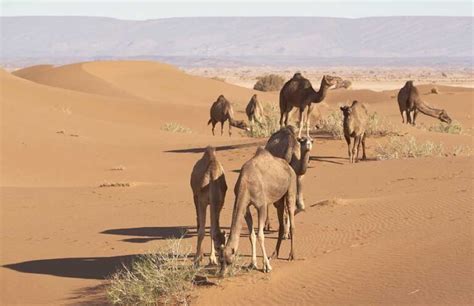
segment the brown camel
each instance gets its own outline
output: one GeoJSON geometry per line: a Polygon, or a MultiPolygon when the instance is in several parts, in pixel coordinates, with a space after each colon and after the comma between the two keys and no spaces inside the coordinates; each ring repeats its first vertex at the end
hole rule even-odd
{"type": "Polygon", "coordinates": [[[212,123],[212,132],[215,136],[214,129],[217,122],[221,122],[221,135],[223,134],[223,130],[224,122],[228,120],[229,122],[229,136],[231,136],[231,127],[233,126],[240,129],[248,130],[248,126],[244,121],[238,120],[234,120],[233,116],[234,114],[233,109],[229,101],[221,94],[216,101],[212,105],[210,111],[210,118],[208,122],[208,125],[212,123]]]}
{"type": "MultiPolygon", "coordinates": [[[[290,125],[280,129],[280,130],[274,133],[269,139],[265,147],[272,155],[283,159],[290,164],[297,176],[297,207],[298,211],[303,211],[305,208],[303,193],[303,186],[302,182],[309,163],[310,152],[312,148],[312,141],[305,137],[301,138],[297,138],[295,128],[290,125]]],[[[267,219],[265,227],[266,231],[270,229],[270,217],[267,212],[267,219]]],[[[288,238],[288,226],[285,226],[284,239],[288,238]]],[[[286,215],[285,213],[285,220],[287,220],[286,215]]],[[[284,225],[288,225],[286,221],[284,225]]]]}
{"type": "Polygon", "coordinates": [[[226,266],[233,263],[238,247],[243,218],[245,218],[249,230],[249,234],[252,247],[252,267],[257,268],[256,247],[256,237],[253,225],[253,220],[249,210],[251,204],[257,209],[258,217],[258,238],[263,257],[263,272],[269,272],[272,270],[264,245],[264,226],[266,218],[267,206],[273,203],[280,202],[277,206],[280,223],[278,242],[274,254],[278,254],[283,234],[283,212],[286,208],[288,212],[290,225],[291,245],[289,260],[295,259],[294,245],[295,229],[294,216],[296,208],[296,174],[286,161],[280,158],[275,157],[261,146],[257,151],[254,157],[245,163],[242,168],[234,190],[235,196],[235,202],[232,216],[232,220],[229,239],[226,245],[221,246],[222,251],[221,262],[221,272],[225,273],[226,266]]]}
{"type": "Polygon", "coordinates": [[[361,103],[357,101],[353,101],[352,106],[346,106],[340,107],[344,117],[343,122],[343,126],[344,136],[348,145],[348,149],[349,159],[351,163],[357,162],[359,153],[360,146],[362,143],[363,155],[362,159],[365,160],[366,158],[365,144],[366,132],[368,117],[368,113],[366,107],[361,103]],[[350,147],[351,145],[351,136],[354,140],[352,151],[350,147]]]}
{"type": "Polygon", "coordinates": [[[405,111],[407,119],[406,121],[408,125],[409,124],[415,125],[416,118],[418,113],[418,111],[424,114],[438,119],[443,122],[450,124],[452,120],[448,115],[446,111],[442,109],[436,109],[429,106],[422,100],[419,93],[417,88],[413,85],[413,81],[407,81],[404,86],[400,90],[398,94],[398,102],[400,111],[402,118],[402,123],[406,123],[403,114],[405,111]],[[413,112],[413,122],[411,116],[411,112],[413,112]]]}
{"type": "Polygon", "coordinates": [[[209,145],[206,149],[202,158],[196,162],[191,174],[191,184],[197,216],[197,229],[198,233],[197,248],[195,256],[195,263],[199,264],[203,255],[201,245],[205,235],[206,217],[206,209],[210,203],[211,233],[211,245],[210,264],[217,264],[215,249],[225,242],[224,235],[221,231],[219,223],[220,213],[223,206],[227,188],[223,166],[216,158],[215,149],[209,145]]]}
{"type": "Polygon", "coordinates": [[[248,104],[246,108],[246,112],[248,119],[250,123],[250,128],[252,129],[255,122],[261,123],[260,122],[262,121],[264,114],[263,108],[262,104],[258,101],[257,96],[258,95],[254,94],[248,104]]]}
{"type": "Polygon", "coordinates": [[[280,92],[280,111],[281,115],[280,120],[280,126],[284,126],[288,125],[288,121],[289,113],[293,107],[297,107],[299,110],[299,120],[298,124],[299,126],[298,137],[301,137],[301,132],[304,124],[306,124],[306,128],[307,138],[311,138],[309,134],[310,120],[310,116],[313,109],[312,103],[319,103],[323,101],[329,88],[333,85],[335,85],[340,78],[328,75],[324,75],[321,81],[321,85],[319,91],[314,90],[309,80],[303,77],[300,73],[296,73],[290,80],[286,82],[280,92]],[[303,114],[306,108],[307,110],[306,122],[303,122],[303,114]]]}

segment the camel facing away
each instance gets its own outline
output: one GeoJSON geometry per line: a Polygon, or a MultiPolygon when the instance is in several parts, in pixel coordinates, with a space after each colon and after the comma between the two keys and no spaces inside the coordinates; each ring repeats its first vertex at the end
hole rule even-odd
{"type": "Polygon", "coordinates": [[[252,247],[252,267],[257,268],[256,245],[256,238],[258,238],[263,257],[263,272],[270,272],[272,268],[264,246],[264,228],[267,210],[267,205],[278,202],[278,217],[280,221],[279,235],[277,245],[274,254],[278,254],[283,234],[283,211],[286,209],[288,213],[290,225],[291,243],[290,260],[295,259],[294,246],[295,228],[294,217],[296,206],[296,174],[286,161],[280,158],[275,157],[269,152],[260,146],[254,156],[243,165],[238,179],[234,189],[235,197],[229,240],[226,245],[221,246],[222,251],[221,255],[221,273],[225,274],[226,266],[234,262],[238,248],[242,223],[242,219],[245,218],[249,231],[250,240],[252,247]],[[254,229],[252,216],[249,209],[251,204],[256,208],[258,217],[258,233],[256,237],[254,229]]]}
{"type": "Polygon", "coordinates": [[[256,94],[254,94],[250,100],[246,108],[246,112],[248,119],[250,123],[250,128],[252,128],[256,121],[257,122],[261,122],[263,118],[264,114],[263,108],[262,104],[259,101],[256,94]]]}
{"type": "MultiPolygon", "coordinates": [[[[303,193],[303,179],[308,167],[310,154],[312,147],[312,140],[305,137],[301,138],[298,138],[294,127],[290,125],[280,129],[280,130],[271,135],[265,147],[273,156],[284,159],[292,168],[297,176],[297,197],[296,199],[297,211],[303,211],[305,208],[303,193]]],[[[265,227],[266,231],[270,229],[270,217],[267,212],[267,219],[265,227]]],[[[288,238],[288,229],[287,222],[285,222],[284,238],[288,238]]],[[[285,213],[285,220],[287,217],[285,213]]]]}
{"type": "Polygon", "coordinates": [[[232,106],[228,100],[221,94],[216,101],[212,105],[210,111],[210,118],[208,122],[208,125],[212,123],[212,132],[215,136],[214,129],[217,122],[221,122],[221,135],[223,135],[223,128],[225,121],[229,121],[229,136],[232,135],[231,131],[231,127],[233,126],[240,129],[249,130],[247,125],[244,121],[238,120],[233,119],[234,113],[232,106]]]}
{"type": "Polygon", "coordinates": [[[224,235],[221,231],[219,221],[220,213],[224,203],[227,186],[223,167],[216,157],[215,148],[208,146],[201,159],[197,161],[192,171],[190,181],[196,210],[197,220],[197,229],[198,233],[197,248],[195,256],[195,263],[199,264],[202,258],[203,254],[201,247],[205,235],[206,219],[206,213],[208,205],[210,204],[211,232],[211,243],[210,264],[217,264],[215,249],[225,242],[224,235]]]}
{"type": "Polygon", "coordinates": [[[362,159],[365,160],[366,158],[365,144],[366,132],[368,117],[368,113],[366,107],[361,103],[357,101],[353,101],[352,106],[346,106],[340,107],[344,117],[343,122],[343,126],[344,136],[348,145],[348,149],[349,159],[352,164],[358,161],[358,158],[360,146],[362,143],[363,154],[362,159]],[[354,140],[352,151],[351,150],[351,136],[354,140]]]}
{"type": "Polygon", "coordinates": [[[445,110],[441,109],[436,109],[429,106],[421,99],[418,89],[413,85],[413,81],[407,81],[404,86],[400,90],[397,97],[398,102],[400,111],[402,118],[402,123],[405,123],[405,121],[403,113],[406,112],[406,123],[414,125],[419,111],[420,112],[428,116],[436,118],[443,122],[450,124],[452,121],[445,110]],[[411,116],[411,112],[413,112],[413,121],[411,116]]]}
{"type": "Polygon", "coordinates": [[[321,85],[319,91],[314,90],[309,80],[303,77],[300,73],[296,73],[290,80],[285,83],[280,92],[280,127],[288,125],[288,120],[289,114],[293,107],[299,108],[299,126],[298,137],[301,137],[301,132],[304,124],[306,124],[306,136],[310,138],[309,132],[310,120],[310,116],[313,109],[312,103],[319,103],[323,101],[329,88],[337,83],[337,81],[341,78],[328,75],[324,75],[321,81],[321,85]],[[303,123],[303,114],[306,108],[307,112],[306,119],[303,123]]]}

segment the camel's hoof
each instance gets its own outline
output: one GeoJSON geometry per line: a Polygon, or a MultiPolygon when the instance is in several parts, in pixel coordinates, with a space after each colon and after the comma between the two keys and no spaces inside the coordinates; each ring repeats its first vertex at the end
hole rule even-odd
{"type": "Polygon", "coordinates": [[[288,233],[286,233],[282,235],[281,238],[283,240],[289,240],[290,238],[290,234],[288,233]]]}
{"type": "Polygon", "coordinates": [[[217,266],[218,264],[217,259],[212,259],[214,260],[210,260],[208,265],[211,266],[217,266]]]}
{"type": "Polygon", "coordinates": [[[249,269],[247,270],[257,270],[258,268],[257,264],[255,263],[250,263],[247,268],[249,269]]]}
{"type": "Polygon", "coordinates": [[[294,261],[296,259],[294,255],[292,254],[290,254],[288,260],[289,261],[294,261]]]}
{"type": "Polygon", "coordinates": [[[295,211],[295,215],[296,215],[301,212],[305,212],[306,210],[304,207],[304,204],[303,207],[303,208],[297,208],[295,211]]]}
{"type": "Polygon", "coordinates": [[[272,269],[272,266],[271,268],[270,264],[265,265],[264,263],[263,272],[264,273],[270,273],[272,269]]]}

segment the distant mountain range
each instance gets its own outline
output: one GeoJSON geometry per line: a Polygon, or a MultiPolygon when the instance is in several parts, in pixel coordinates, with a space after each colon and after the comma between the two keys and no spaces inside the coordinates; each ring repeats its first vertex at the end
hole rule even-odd
{"type": "Polygon", "coordinates": [[[60,63],[84,60],[133,58],[148,59],[159,59],[186,66],[201,65],[230,65],[234,64],[265,65],[277,64],[286,65],[312,64],[319,65],[359,63],[369,65],[374,63],[399,65],[420,63],[426,65],[447,64],[472,65],[474,17],[376,17],[355,19],[316,17],[213,17],[177,18],[137,21],[97,17],[1,17],[1,65],[11,65],[22,63],[60,63]]]}

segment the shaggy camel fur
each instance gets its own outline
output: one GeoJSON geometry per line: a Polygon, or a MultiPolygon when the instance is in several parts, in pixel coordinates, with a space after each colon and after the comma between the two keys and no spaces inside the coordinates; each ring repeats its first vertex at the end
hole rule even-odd
{"type": "Polygon", "coordinates": [[[233,263],[238,249],[239,239],[242,225],[241,223],[244,216],[248,226],[252,248],[252,267],[257,268],[256,245],[256,236],[253,225],[253,220],[249,210],[251,204],[256,207],[258,218],[258,238],[263,256],[263,272],[269,272],[272,270],[264,245],[264,226],[266,218],[267,206],[272,203],[281,202],[277,207],[280,224],[278,241],[274,254],[278,254],[281,242],[281,238],[283,233],[283,211],[286,209],[289,215],[291,240],[291,249],[289,259],[293,260],[295,257],[294,247],[295,229],[294,216],[296,208],[296,174],[286,161],[280,158],[275,157],[264,148],[260,147],[253,158],[246,162],[241,169],[239,177],[234,189],[235,197],[235,202],[232,216],[232,220],[229,239],[226,245],[222,247],[221,272],[225,273],[226,266],[233,263]]]}
{"type": "Polygon", "coordinates": [[[193,193],[195,207],[196,209],[198,237],[197,244],[197,248],[195,256],[195,263],[199,264],[203,255],[201,245],[205,235],[206,217],[206,209],[210,203],[211,233],[211,245],[210,264],[217,264],[215,249],[225,242],[224,235],[221,231],[219,221],[220,213],[224,203],[227,186],[223,167],[216,157],[215,148],[208,146],[201,159],[197,161],[192,171],[190,181],[193,193]]]}
{"type": "Polygon", "coordinates": [[[224,122],[228,120],[229,122],[229,136],[231,136],[231,128],[232,126],[236,127],[240,129],[248,130],[248,126],[244,121],[238,120],[234,120],[233,116],[234,114],[233,109],[229,101],[221,94],[216,101],[212,105],[210,111],[210,118],[208,122],[208,125],[212,123],[212,132],[215,136],[214,129],[217,122],[221,122],[221,135],[223,134],[223,130],[224,122]]]}
{"type": "Polygon", "coordinates": [[[310,116],[313,109],[311,103],[319,103],[323,101],[329,88],[333,85],[335,85],[340,78],[327,75],[323,76],[319,91],[314,90],[309,80],[303,77],[300,73],[296,73],[290,80],[286,82],[280,92],[280,111],[281,115],[280,120],[280,126],[284,126],[288,125],[288,120],[289,114],[293,107],[297,107],[299,110],[299,120],[298,124],[299,126],[298,137],[301,137],[301,132],[304,124],[306,124],[306,133],[308,138],[311,138],[309,134],[310,120],[310,116]],[[303,122],[303,114],[306,108],[307,109],[307,113],[305,122],[303,122]]]}
{"type": "Polygon", "coordinates": [[[246,112],[248,119],[250,123],[250,128],[252,129],[255,122],[261,122],[263,118],[264,114],[263,108],[262,104],[258,101],[257,96],[255,93],[250,100],[246,108],[246,112]]]}
{"type": "Polygon", "coordinates": [[[366,107],[361,103],[357,101],[353,101],[352,106],[346,106],[340,107],[344,117],[343,122],[343,126],[344,136],[346,140],[348,147],[348,151],[350,162],[353,163],[358,161],[358,158],[360,146],[362,143],[363,155],[362,159],[365,160],[366,158],[365,144],[366,132],[368,117],[368,113],[366,107]],[[354,140],[352,151],[350,147],[351,145],[351,136],[354,140]]]}
{"type": "Polygon", "coordinates": [[[418,111],[424,114],[438,119],[443,122],[450,124],[452,121],[445,110],[441,109],[436,109],[429,106],[421,99],[418,89],[413,85],[413,81],[407,81],[405,85],[400,90],[398,94],[398,102],[400,111],[402,118],[402,123],[405,123],[405,121],[403,113],[406,112],[407,121],[406,119],[407,124],[411,124],[415,125],[416,118],[418,114],[418,111]],[[413,112],[413,122],[411,116],[411,112],[413,112]]]}
{"type": "MultiPolygon", "coordinates": [[[[312,141],[305,137],[301,138],[297,138],[295,128],[292,126],[286,126],[273,134],[269,139],[265,147],[273,156],[284,159],[294,170],[297,176],[297,207],[298,211],[303,211],[305,208],[303,193],[303,179],[309,163],[310,152],[312,148],[312,141]]],[[[265,227],[266,231],[270,229],[270,217],[267,212],[267,219],[265,227]]],[[[284,239],[288,238],[288,226],[285,226],[284,239]]],[[[286,221],[284,225],[288,225],[286,221]]],[[[287,219],[285,213],[285,220],[287,219]]]]}

